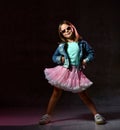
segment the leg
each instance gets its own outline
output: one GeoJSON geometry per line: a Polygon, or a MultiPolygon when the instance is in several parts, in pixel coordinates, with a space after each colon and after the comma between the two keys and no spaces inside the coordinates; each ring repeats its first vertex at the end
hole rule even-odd
{"type": "Polygon", "coordinates": [[[90,110],[94,116],[95,122],[98,124],[105,124],[106,122],[104,118],[105,117],[103,117],[98,113],[96,108],[93,102],[88,95],[86,91],[82,91],[84,92],[78,93],[78,94],[83,102],[85,103],[90,110]]]}
{"type": "Polygon", "coordinates": [[[55,87],[54,88],[54,89],[51,97],[48,104],[47,110],[45,115],[43,115],[39,122],[40,125],[43,125],[49,123],[51,119],[51,115],[57,102],[60,97],[62,93],[62,90],[55,87]]]}
{"type": "Polygon", "coordinates": [[[85,91],[78,93],[78,94],[83,102],[85,103],[88,108],[89,108],[93,115],[97,114],[98,113],[95,106],[93,102],[88,95],[86,91],[85,91]]]}
{"type": "Polygon", "coordinates": [[[51,115],[57,102],[60,97],[62,93],[62,90],[55,87],[54,88],[54,89],[51,97],[48,104],[47,111],[46,113],[50,115],[51,115]]]}

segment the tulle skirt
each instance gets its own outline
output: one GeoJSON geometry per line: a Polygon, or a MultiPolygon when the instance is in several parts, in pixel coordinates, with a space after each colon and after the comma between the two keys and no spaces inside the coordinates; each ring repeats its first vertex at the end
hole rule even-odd
{"type": "Polygon", "coordinates": [[[51,68],[47,68],[44,70],[45,76],[45,77],[51,85],[52,85],[59,88],[64,90],[66,91],[70,91],[74,93],[80,92],[85,90],[93,84],[93,82],[88,79],[83,73],[82,71],[77,68],[78,67],[73,66],[69,69],[59,65],[58,66],[51,68]]]}

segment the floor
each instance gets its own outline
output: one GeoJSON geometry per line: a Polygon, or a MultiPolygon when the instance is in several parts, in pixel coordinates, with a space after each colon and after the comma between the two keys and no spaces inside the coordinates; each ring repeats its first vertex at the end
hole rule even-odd
{"type": "Polygon", "coordinates": [[[0,130],[120,130],[120,106],[110,106],[112,105],[106,106],[98,106],[99,108],[99,112],[106,118],[107,122],[107,124],[103,125],[96,125],[94,122],[93,116],[91,114],[88,109],[83,105],[79,106],[66,106],[68,105],[64,106],[56,107],[56,109],[52,117],[52,122],[46,125],[39,125],[37,124],[45,109],[41,108],[31,108],[33,107],[25,108],[1,108],[0,111],[0,130]]]}

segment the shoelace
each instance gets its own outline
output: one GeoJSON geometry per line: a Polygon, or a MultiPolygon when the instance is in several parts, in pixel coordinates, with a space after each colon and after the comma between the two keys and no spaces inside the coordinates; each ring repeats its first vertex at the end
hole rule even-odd
{"type": "Polygon", "coordinates": [[[44,115],[41,119],[41,120],[45,120],[49,119],[49,115],[44,115]]]}

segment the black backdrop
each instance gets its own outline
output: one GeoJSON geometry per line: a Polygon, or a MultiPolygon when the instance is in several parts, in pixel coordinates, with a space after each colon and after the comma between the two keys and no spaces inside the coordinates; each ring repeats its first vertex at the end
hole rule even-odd
{"type": "MultiPolygon", "coordinates": [[[[70,1],[66,0],[54,1],[45,1],[35,0],[31,2],[13,1],[1,2],[0,7],[0,63],[0,74],[1,78],[0,87],[0,106],[38,106],[42,103],[47,103],[52,91],[52,87],[48,84],[43,72],[45,67],[52,67],[56,65],[53,63],[51,58],[53,53],[57,46],[59,40],[57,32],[58,25],[60,21],[65,19],[71,21],[76,27],[85,40],[87,40],[95,50],[95,60],[89,65],[85,71],[86,75],[95,83],[89,90],[92,97],[100,101],[104,101],[104,103],[108,103],[108,99],[115,103],[114,100],[119,101],[120,88],[119,87],[120,82],[119,78],[120,70],[120,58],[119,60],[120,53],[119,49],[120,45],[120,41],[119,36],[120,32],[119,27],[120,20],[119,15],[119,4],[115,1],[104,1],[88,0],[70,1]]],[[[72,93],[66,92],[63,102],[68,101],[64,99],[70,99],[76,100],[76,96],[72,96],[72,93]]]]}

